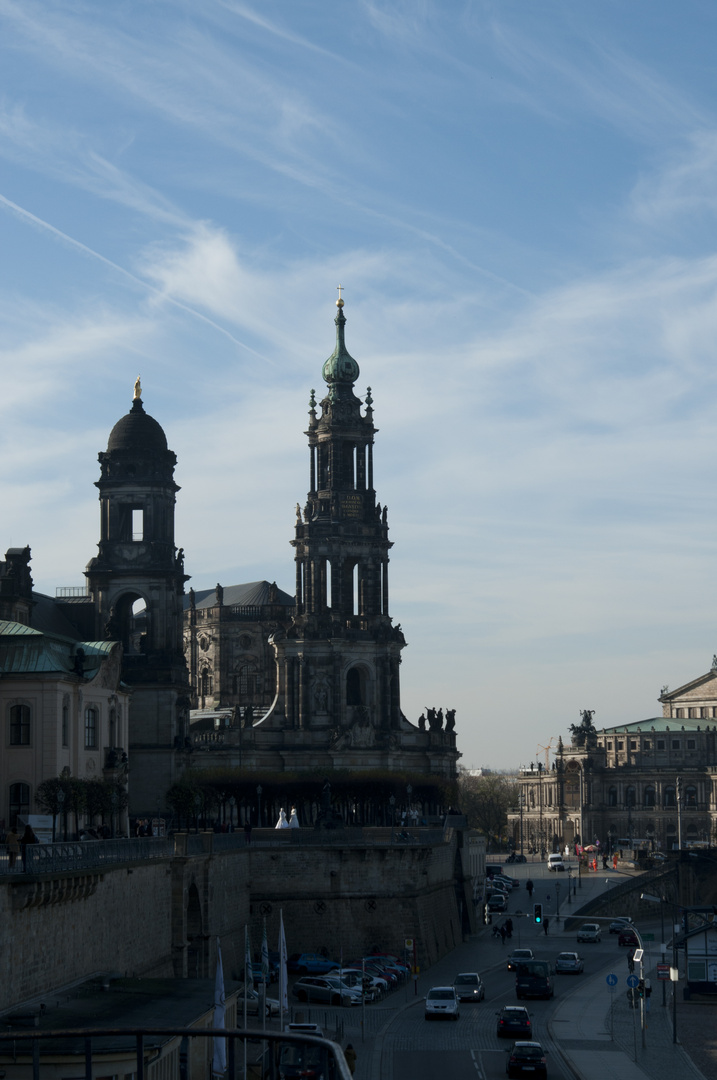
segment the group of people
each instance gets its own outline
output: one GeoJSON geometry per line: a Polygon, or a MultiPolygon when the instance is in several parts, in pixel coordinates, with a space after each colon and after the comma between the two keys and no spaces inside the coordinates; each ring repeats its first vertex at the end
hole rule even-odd
{"type": "Polygon", "coordinates": [[[283,807],[280,810],[279,818],[275,826],[275,829],[295,828],[296,829],[300,828],[296,808],[292,806],[291,811],[290,818],[287,819],[286,813],[283,807]]]}
{"type": "Polygon", "coordinates": [[[499,926],[494,926],[492,933],[494,938],[500,938],[502,944],[504,943],[506,938],[512,938],[513,927],[512,918],[508,918],[499,926]]]}

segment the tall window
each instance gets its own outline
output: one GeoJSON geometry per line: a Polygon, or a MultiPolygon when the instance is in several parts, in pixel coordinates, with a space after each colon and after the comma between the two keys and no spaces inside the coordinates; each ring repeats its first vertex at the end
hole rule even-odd
{"type": "Polygon", "coordinates": [[[628,807],[635,807],[636,803],[636,792],[634,787],[631,786],[626,789],[625,795],[625,805],[628,807]]]}
{"type": "Polygon", "coordinates": [[[697,807],[697,788],[694,786],[689,786],[685,788],[684,801],[684,805],[687,807],[697,807]]]}
{"type": "Polygon", "coordinates": [[[98,710],[93,707],[88,707],[85,711],[85,749],[96,749],[98,744],[98,710]]]}
{"type": "Polygon", "coordinates": [[[29,812],[30,800],[30,789],[28,784],[24,783],[16,783],[9,786],[9,818],[11,827],[15,827],[17,823],[17,817],[20,815],[26,818],[29,812]]]}
{"type": "Polygon", "coordinates": [[[612,807],[617,807],[617,787],[611,786],[608,791],[608,805],[612,807]]]}
{"type": "Polygon", "coordinates": [[[665,807],[676,807],[676,791],[674,786],[667,786],[664,791],[664,798],[663,803],[665,807]]]}
{"type": "Polygon", "coordinates": [[[644,796],[644,807],[655,807],[656,797],[655,788],[651,786],[645,787],[644,796]]]}
{"type": "Polygon", "coordinates": [[[10,746],[30,746],[30,709],[27,705],[19,704],[11,707],[10,712],[10,746]]]}

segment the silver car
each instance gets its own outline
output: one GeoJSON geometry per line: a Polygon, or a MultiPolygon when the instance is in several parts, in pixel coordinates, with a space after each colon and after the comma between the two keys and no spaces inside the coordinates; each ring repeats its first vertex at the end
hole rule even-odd
{"type": "Polygon", "coordinates": [[[601,940],[599,923],[586,923],[579,928],[577,934],[577,943],[599,943],[601,940]]]}

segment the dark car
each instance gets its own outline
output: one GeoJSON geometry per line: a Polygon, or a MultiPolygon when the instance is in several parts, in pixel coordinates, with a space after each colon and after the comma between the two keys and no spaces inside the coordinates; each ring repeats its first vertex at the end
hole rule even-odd
{"type": "Polygon", "coordinates": [[[477,973],[459,973],[454,980],[454,988],[459,1001],[482,1001],[485,996],[485,990],[480,977],[477,973]]]}
{"type": "Polygon", "coordinates": [[[497,1037],[509,1037],[524,1036],[529,1037],[532,1033],[532,1025],[528,1011],[524,1006],[505,1006],[498,1014],[497,1037]]]}
{"type": "Polygon", "coordinates": [[[505,896],[494,892],[489,898],[486,905],[489,913],[501,913],[506,911],[508,906],[505,896]]]}
{"type": "Polygon", "coordinates": [[[618,934],[629,927],[633,922],[632,918],[625,916],[627,917],[620,917],[612,921],[609,925],[609,933],[614,934],[618,934]]]}
{"type": "Polygon", "coordinates": [[[618,946],[632,946],[639,947],[639,939],[636,933],[629,927],[621,931],[618,936],[618,946]]]}
{"type": "Polygon", "coordinates": [[[527,861],[526,856],[519,853],[513,853],[506,858],[506,863],[526,863],[527,861]]]}
{"type": "Polygon", "coordinates": [[[320,954],[314,953],[303,953],[299,954],[292,954],[288,959],[287,967],[289,972],[295,972],[301,975],[312,974],[324,974],[330,971],[337,966],[336,962],[320,954]]]}
{"type": "Polygon", "coordinates": [[[531,1073],[543,1078],[547,1077],[547,1070],[545,1052],[539,1043],[530,1041],[520,1041],[515,1043],[506,1063],[506,1072],[509,1077],[521,1076],[525,1073],[531,1073]]]}
{"type": "Polygon", "coordinates": [[[531,949],[525,948],[514,949],[507,959],[507,971],[516,971],[519,963],[534,959],[534,955],[531,949]]]}

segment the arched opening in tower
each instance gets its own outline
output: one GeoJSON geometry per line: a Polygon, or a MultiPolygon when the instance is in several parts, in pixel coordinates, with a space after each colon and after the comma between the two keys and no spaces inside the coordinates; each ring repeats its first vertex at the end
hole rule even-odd
{"type": "Polygon", "coordinates": [[[137,656],[146,652],[149,638],[149,615],[144,598],[136,593],[127,593],[116,600],[112,606],[107,628],[107,636],[114,640],[121,640],[126,656],[137,656]]]}

